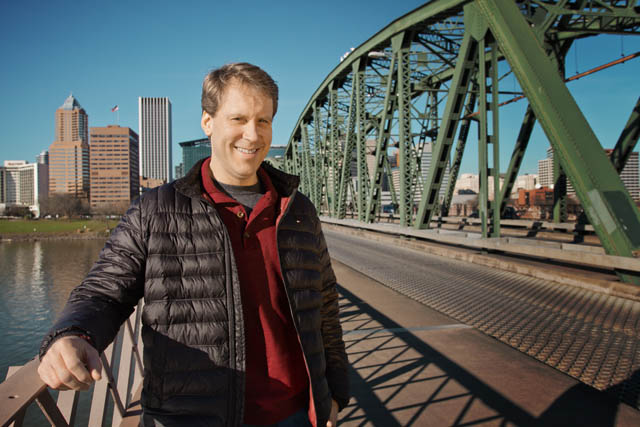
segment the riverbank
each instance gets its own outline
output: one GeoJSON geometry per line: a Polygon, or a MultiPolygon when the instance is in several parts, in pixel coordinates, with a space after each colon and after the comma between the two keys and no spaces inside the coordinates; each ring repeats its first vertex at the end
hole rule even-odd
{"type": "Polygon", "coordinates": [[[103,239],[109,236],[112,229],[117,225],[117,221],[113,220],[73,219],[47,219],[33,220],[11,219],[2,219],[0,222],[0,241],[24,241],[47,240],[90,239],[103,239]]]}

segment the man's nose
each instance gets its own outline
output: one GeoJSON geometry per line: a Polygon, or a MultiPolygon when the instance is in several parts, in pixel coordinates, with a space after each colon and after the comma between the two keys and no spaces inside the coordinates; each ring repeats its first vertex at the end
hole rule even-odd
{"type": "Polygon", "coordinates": [[[258,131],[257,124],[253,121],[249,121],[245,124],[244,128],[243,137],[245,140],[252,141],[257,141],[259,137],[258,135],[258,131]]]}

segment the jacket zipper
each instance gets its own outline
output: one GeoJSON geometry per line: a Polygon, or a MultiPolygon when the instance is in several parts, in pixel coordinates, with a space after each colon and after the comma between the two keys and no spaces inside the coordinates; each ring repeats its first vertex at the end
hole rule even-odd
{"type": "Polygon", "coordinates": [[[290,313],[296,333],[297,338],[304,361],[309,383],[311,403],[314,407],[314,413],[317,420],[312,420],[312,426],[317,427],[318,414],[315,408],[315,402],[313,390],[313,385],[307,357],[301,342],[300,334],[297,322],[289,294],[287,284],[285,283],[286,279],[280,256],[280,249],[278,243],[279,226],[281,221],[288,213],[297,193],[297,189],[294,189],[290,197],[286,207],[276,224],[276,241],[278,262],[282,276],[285,294],[287,298],[290,313]]]}
{"type": "MultiPolygon", "coordinates": [[[[233,416],[227,420],[229,426],[240,425],[241,418],[236,420],[237,416],[242,417],[242,409],[244,401],[244,390],[241,394],[240,399],[235,399],[236,389],[237,374],[234,374],[230,383],[229,397],[230,396],[228,408],[229,412],[233,409],[233,416]]],[[[231,303],[229,321],[229,350],[230,368],[232,372],[237,372],[236,353],[236,341],[235,337],[236,331],[234,314],[236,311],[232,292],[232,294],[229,299],[231,303]]],[[[216,207],[207,198],[201,197],[201,201],[213,208],[212,213],[222,225],[222,231],[225,237],[225,244],[229,244],[229,255],[233,258],[233,251],[227,229],[217,211],[216,207]]],[[[229,266],[229,272],[231,275],[231,260],[226,256],[225,269],[229,266]]],[[[231,282],[231,290],[234,291],[233,284],[231,282]]],[[[242,314],[242,309],[238,311],[242,314]]]]}

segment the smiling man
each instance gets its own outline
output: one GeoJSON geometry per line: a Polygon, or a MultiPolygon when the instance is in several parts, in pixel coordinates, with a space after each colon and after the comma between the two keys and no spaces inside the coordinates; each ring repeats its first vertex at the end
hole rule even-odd
{"type": "Polygon", "coordinates": [[[42,344],[39,374],[49,386],[59,389],[85,389],[101,375],[98,353],[105,349],[140,297],[144,297],[143,330],[145,373],[142,400],[144,426],[336,426],[337,412],[348,403],[347,361],[339,318],[336,282],[315,208],[303,194],[297,192],[298,178],[263,164],[272,140],[272,122],[278,107],[278,88],[268,73],[248,63],[233,63],[213,71],[204,78],[202,97],[202,129],[211,141],[212,156],[199,162],[184,178],[145,193],[132,206],[112,234],[87,278],[73,291],[63,312],[42,344]]]}

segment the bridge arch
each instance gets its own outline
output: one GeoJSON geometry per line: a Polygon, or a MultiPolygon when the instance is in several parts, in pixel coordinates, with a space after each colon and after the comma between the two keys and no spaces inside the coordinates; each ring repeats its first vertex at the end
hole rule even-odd
{"type": "MultiPolygon", "coordinates": [[[[285,156],[285,169],[301,176],[301,191],[308,195],[322,213],[342,219],[349,213],[364,222],[374,222],[384,201],[397,207],[401,225],[427,229],[433,217],[447,212],[471,128],[478,129],[479,214],[483,238],[500,237],[500,218],[514,184],[535,123],[539,123],[554,150],[556,193],[554,215],[560,221],[565,211],[566,179],[570,180],[587,217],[608,254],[632,257],[640,252],[640,212],[618,176],[640,136],[640,97],[609,158],[565,84],[565,59],[571,45],[578,39],[604,34],[640,35],[640,3],[636,0],[433,0],[392,22],[344,57],[322,82],[304,108],[289,139],[285,156]],[[500,105],[522,97],[528,104],[508,165],[500,165],[500,105]],[[501,88],[500,79],[512,72],[518,82],[518,91],[501,88]],[[392,146],[397,148],[397,168],[392,172],[387,152],[392,146]]],[[[640,284],[640,277],[621,274],[624,280],[640,284]]]]}

